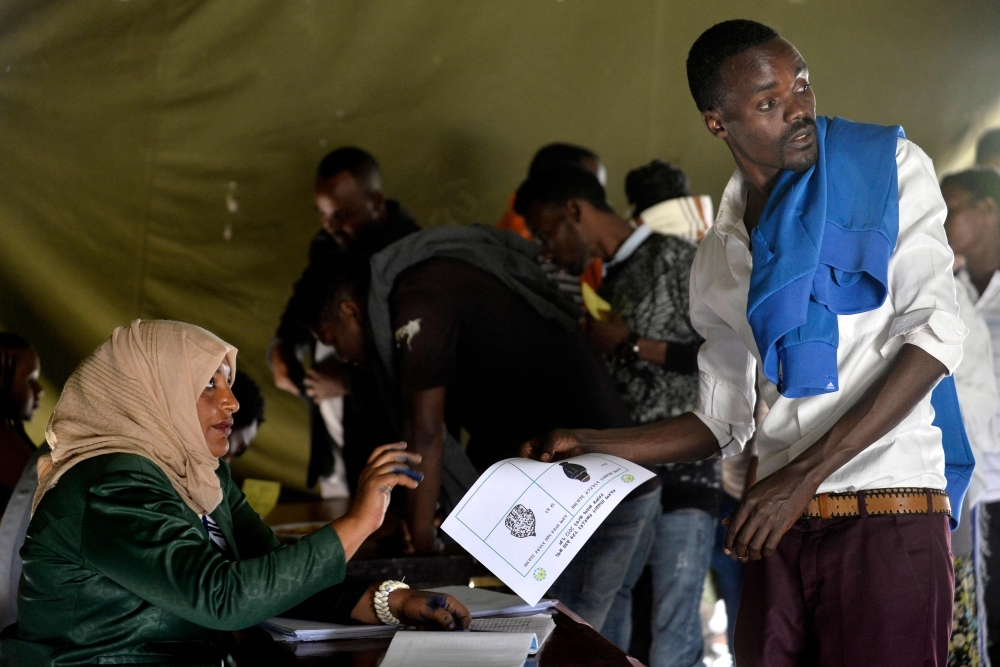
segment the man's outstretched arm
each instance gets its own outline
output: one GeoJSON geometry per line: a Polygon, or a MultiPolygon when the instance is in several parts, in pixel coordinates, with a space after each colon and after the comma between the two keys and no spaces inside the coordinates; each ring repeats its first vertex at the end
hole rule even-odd
{"type": "Polygon", "coordinates": [[[446,390],[443,386],[409,394],[403,398],[404,419],[403,434],[409,451],[423,456],[421,463],[413,467],[425,475],[422,483],[414,490],[406,489],[406,516],[415,553],[427,553],[435,550],[436,544],[435,510],[441,484],[443,451],[445,438],[445,408],[446,390]]]}
{"type": "Polygon", "coordinates": [[[717,438],[704,422],[692,413],[686,413],[681,416],[636,427],[603,430],[585,429],[559,429],[523,445],[519,455],[543,461],[557,460],[589,453],[605,453],[643,464],[691,462],[708,458],[719,452],[719,444],[717,438]]]}
{"type": "MultiPolygon", "coordinates": [[[[833,473],[898,425],[931,390],[948,371],[943,364],[920,347],[906,343],[902,347],[891,367],[829,431],[788,465],[772,474],[749,489],[730,523],[725,547],[740,557],[758,559],[774,552],[780,539],[802,514],[821,483],[833,473]]],[[[709,457],[719,450],[718,441],[710,429],[692,412],[679,417],[633,428],[601,431],[585,430],[558,430],[522,446],[521,455],[545,461],[560,459],[588,453],[606,453],[644,464],[692,461],[709,457]]]]}

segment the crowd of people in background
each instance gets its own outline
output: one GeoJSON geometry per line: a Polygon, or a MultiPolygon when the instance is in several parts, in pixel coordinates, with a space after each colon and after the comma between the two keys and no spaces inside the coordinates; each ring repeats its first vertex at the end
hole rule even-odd
{"type": "MultiPolygon", "coordinates": [[[[405,440],[423,481],[393,490],[384,528],[406,554],[438,553],[450,540],[437,527],[484,470],[497,461],[519,455],[523,444],[558,429],[622,429],[647,426],[696,413],[706,403],[698,356],[707,344],[723,347],[692,321],[692,309],[706,309],[705,287],[692,284],[697,251],[715,221],[711,196],[694,194],[682,167],[654,158],[621,178],[630,209],[619,213],[608,202],[609,175],[597,151],[565,142],[540,147],[497,224],[422,228],[400,203],[387,195],[377,158],[357,146],[337,148],[322,159],[315,174],[313,197],[320,223],[266,356],[275,386],[309,403],[310,453],[306,483],[324,497],[364,497],[366,476],[384,444],[405,440]]],[[[712,580],[729,616],[730,645],[748,556],[726,539],[726,524],[758,477],[753,438],[734,456],[713,455],[646,464],[658,474],[619,505],[549,591],[625,651],[636,648],[635,636],[649,635],[648,660],[653,667],[697,665],[705,654],[701,605],[705,580],[712,580]],[[646,610],[649,628],[637,628],[633,608],[646,610]]],[[[977,464],[958,530],[951,536],[955,586],[949,665],[1000,664],[1000,235],[1000,130],[990,131],[979,142],[975,168],[945,176],[940,184],[947,210],[944,230],[955,256],[954,273],[961,319],[969,332],[954,378],[965,427],[977,464]]],[[[21,564],[16,545],[23,543],[38,482],[34,464],[50,450],[30,441],[24,428],[39,406],[41,363],[37,351],[19,335],[4,332],[0,339],[0,510],[7,509],[0,527],[0,594],[11,604],[0,612],[0,625],[14,623],[21,564]]],[[[247,451],[264,421],[264,399],[253,379],[238,370],[218,381],[230,387],[240,409],[230,412],[227,463],[247,451]]],[[[736,181],[722,197],[718,218],[728,234],[748,234],[736,220],[754,205],[746,185],[736,181]]],[[[778,397],[751,389],[749,435],[778,397]]],[[[337,617],[349,616],[363,590],[355,585],[337,605],[337,617]]],[[[785,41],[765,33],[746,49],[785,41]]],[[[222,490],[239,522],[235,490],[222,490]]],[[[777,400],[787,419],[807,419],[777,400]]],[[[922,158],[898,154],[900,169],[922,158]]],[[[206,345],[217,346],[224,361],[229,347],[213,338],[206,345]]],[[[698,100],[703,113],[715,103],[698,100]]]]}

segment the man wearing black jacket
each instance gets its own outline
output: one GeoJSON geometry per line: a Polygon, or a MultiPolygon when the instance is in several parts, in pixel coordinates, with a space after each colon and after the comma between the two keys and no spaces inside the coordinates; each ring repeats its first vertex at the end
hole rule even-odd
{"type": "MultiPolygon", "coordinates": [[[[302,320],[301,310],[294,296],[288,303],[269,351],[268,358],[276,387],[310,400],[311,450],[307,481],[309,487],[334,473],[337,439],[343,444],[348,484],[352,487],[365,460],[354,461],[353,451],[370,451],[370,444],[383,444],[394,437],[385,429],[379,401],[368,396],[374,385],[366,372],[346,366],[327,348],[317,348],[316,340],[302,320]],[[312,363],[307,370],[302,362],[308,356],[312,363]],[[340,434],[330,433],[340,426],[340,434]],[[342,408],[336,404],[343,397],[342,408]]],[[[379,165],[374,157],[359,148],[341,147],[328,154],[318,165],[314,190],[314,199],[322,226],[309,245],[309,266],[337,264],[348,251],[369,256],[420,228],[398,201],[385,198],[379,165]]]]}

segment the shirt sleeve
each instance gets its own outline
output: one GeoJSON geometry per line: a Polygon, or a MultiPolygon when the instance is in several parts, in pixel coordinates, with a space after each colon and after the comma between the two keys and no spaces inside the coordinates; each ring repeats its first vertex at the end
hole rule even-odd
{"type": "Polygon", "coordinates": [[[881,349],[882,355],[887,358],[895,355],[904,343],[919,347],[941,362],[951,375],[962,360],[962,343],[968,332],[959,315],[953,272],[954,256],[947,242],[943,225],[947,211],[934,171],[932,162],[920,148],[906,140],[900,140],[897,150],[897,163],[899,190],[899,230],[896,247],[889,263],[890,296],[895,312],[887,340],[881,349]]]}
{"type": "Polygon", "coordinates": [[[454,301],[437,285],[428,284],[417,275],[401,282],[392,297],[393,327],[395,343],[396,368],[402,393],[406,395],[455,383],[458,379],[457,353],[460,324],[454,301]]]}
{"type": "MultiPolygon", "coordinates": [[[[691,322],[695,329],[705,340],[698,353],[699,381],[699,408],[694,412],[717,437],[723,457],[733,456],[741,452],[754,431],[753,409],[756,399],[756,361],[733,329],[707,305],[700,292],[701,286],[710,268],[700,247],[691,271],[691,322]]],[[[705,239],[711,243],[718,241],[705,239]]]]}
{"type": "MultiPolygon", "coordinates": [[[[186,506],[154,464],[144,462],[133,469],[110,472],[91,487],[82,521],[81,552],[89,566],[151,604],[198,625],[216,630],[233,631],[249,627],[282,613],[329,587],[336,587],[344,582],[346,561],[340,540],[333,528],[325,527],[293,545],[279,547],[259,557],[236,561],[229,560],[210,544],[199,518],[186,506]]],[[[241,513],[241,524],[248,518],[241,513]]]]}

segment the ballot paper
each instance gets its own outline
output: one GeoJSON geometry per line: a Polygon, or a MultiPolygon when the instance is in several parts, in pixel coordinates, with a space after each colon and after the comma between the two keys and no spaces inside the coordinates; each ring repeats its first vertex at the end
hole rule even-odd
{"type": "Polygon", "coordinates": [[[520,458],[508,459],[494,464],[473,485],[442,525],[442,529],[529,604],[536,604],[610,513],[632,490],[655,475],[640,466],[610,455],[588,454],[558,462],[546,463],[520,458]]]}
{"type": "Polygon", "coordinates": [[[530,633],[413,632],[401,631],[395,634],[380,667],[522,667],[529,653],[531,643],[536,636],[530,633]]]}
{"type": "Polygon", "coordinates": [[[450,595],[467,607],[473,619],[489,616],[499,615],[532,614],[554,607],[557,601],[550,599],[544,599],[533,605],[529,605],[526,601],[517,596],[479,588],[472,588],[465,586],[447,586],[430,589],[431,591],[450,595]]]}
{"type": "Polygon", "coordinates": [[[533,655],[539,651],[556,627],[555,622],[549,614],[537,614],[539,615],[511,618],[492,618],[474,619],[471,623],[469,630],[475,632],[531,633],[534,638],[529,649],[529,654],[533,655]]]}

